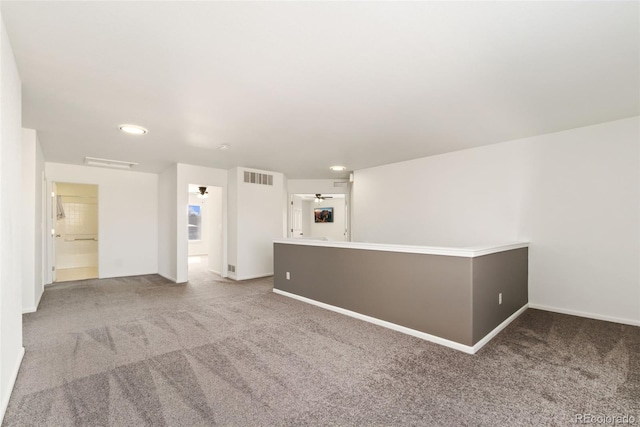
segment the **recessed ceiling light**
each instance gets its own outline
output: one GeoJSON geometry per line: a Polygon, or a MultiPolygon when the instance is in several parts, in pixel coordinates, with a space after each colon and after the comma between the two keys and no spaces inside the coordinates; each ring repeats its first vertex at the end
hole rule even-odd
{"type": "Polygon", "coordinates": [[[219,146],[219,150],[225,151],[230,149],[230,145],[226,144],[222,144],[220,145],[219,146]]]}
{"type": "Polygon", "coordinates": [[[123,124],[118,126],[118,129],[123,132],[126,133],[134,135],[143,135],[149,132],[148,131],[148,130],[140,126],[128,124],[123,124]]]}
{"type": "Polygon", "coordinates": [[[335,165],[337,166],[332,166],[329,168],[333,171],[345,171],[347,167],[343,166],[335,165]]]}

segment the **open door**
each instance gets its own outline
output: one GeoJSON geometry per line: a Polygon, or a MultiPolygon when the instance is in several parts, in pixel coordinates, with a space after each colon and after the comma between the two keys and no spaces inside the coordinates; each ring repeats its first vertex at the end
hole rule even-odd
{"type": "Polygon", "coordinates": [[[290,238],[298,238],[303,236],[302,223],[302,198],[298,195],[291,195],[291,201],[290,205],[291,209],[290,214],[290,238]]]}
{"type": "Polygon", "coordinates": [[[199,274],[215,273],[221,276],[223,275],[223,260],[224,256],[223,245],[224,239],[222,226],[223,222],[223,194],[222,187],[214,186],[205,186],[201,184],[189,184],[188,202],[187,245],[187,271],[188,277],[199,274]]]}
{"type": "Polygon", "coordinates": [[[98,278],[98,185],[66,183],[58,182],[53,184],[54,188],[52,195],[53,245],[52,249],[53,261],[53,282],[82,280],[94,278],[98,278]]]}
{"type": "Polygon", "coordinates": [[[289,227],[289,238],[304,238],[337,241],[349,241],[350,237],[348,217],[349,213],[348,206],[349,200],[345,194],[323,194],[311,193],[307,194],[290,194],[289,227]],[[321,220],[315,216],[322,211],[330,213],[327,218],[321,220]]]}
{"type": "Polygon", "coordinates": [[[51,232],[50,230],[51,235],[49,241],[49,263],[51,266],[51,274],[50,278],[49,283],[56,283],[56,267],[55,262],[56,258],[55,251],[56,228],[55,230],[56,222],[56,201],[57,187],[55,181],[51,185],[51,193],[49,213],[49,221],[51,232]]]}

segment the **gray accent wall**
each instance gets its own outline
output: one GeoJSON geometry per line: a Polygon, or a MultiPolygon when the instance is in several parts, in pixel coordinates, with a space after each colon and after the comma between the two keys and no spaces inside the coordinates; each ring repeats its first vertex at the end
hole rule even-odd
{"type": "Polygon", "coordinates": [[[528,302],[528,248],[522,248],[473,258],[473,275],[472,279],[473,289],[473,343],[476,343],[528,302]],[[498,293],[502,293],[502,305],[498,304],[498,293]]]}
{"type": "Polygon", "coordinates": [[[525,304],[527,295],[526,248],[476,258],[422,254],[274,243],[274,288],[286,292],[345,309],[470,346],[479,341],[486,334],[479,336],[486,330],[490,331],[525,304]],[[497,290],[503,291],[504,303],[498,307],[497,290]],[[505,267],[508,271],[498,272],[493,280],[492,270],[505,267]],[[524,253],[524,270],[515,264],[523,259],[524,253]],[[505,255],[511,252],[518,252],[520,256],[505,255]],[[288,271],[291,279],[285,279],[288,271]]]}

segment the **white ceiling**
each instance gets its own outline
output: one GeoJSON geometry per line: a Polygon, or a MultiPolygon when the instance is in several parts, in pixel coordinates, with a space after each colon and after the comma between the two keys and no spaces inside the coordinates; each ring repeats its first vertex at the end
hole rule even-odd
{"type": "Polygon", "coordinates": [[[342,164],[353,170],[639,115],[639,2],[194,2],[2,2],[2,12],[23,82],[23,126],[38,130],[46,161],[81,164],[85,156],[138,162],[137,171],[158,172],[176,162],[221,168],[240,166],[283,172],[290,178],[329,178],[348,174],[328,171],[329,165],[342,164]],[[138,138],[118,133],[117,124],[132,123],[148,127],[149,134],[138,138]],[[232,148],[224,153],[216,147],[228,143],[232,148]]]}

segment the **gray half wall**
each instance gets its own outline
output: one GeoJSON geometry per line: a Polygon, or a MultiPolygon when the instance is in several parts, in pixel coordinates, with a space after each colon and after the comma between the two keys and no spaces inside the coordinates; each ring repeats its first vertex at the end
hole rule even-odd
{"type": "Polygon", "coordinates": [[[528,248],[522,248],[473,258],[473,343],[475,344],[519,309],[528,303],[528,248]],[[498,304],[498,293],[502,293],[502,305],[498,304]]]}
{"type": "Polygon", "coordinates": [[[471,258],[352,249],[283,244],[276,243],[274,249],[274,288],[311,299],[467,345],[472,345],[472,334],[471,327],[472,317],[471,258]],[[291,280],[286,280],[286,271],[290,272],[291,280]]]}
{"type": "Polygon", "coordinates": [[[473,346],[515,312],[526,304],[528,295],[527,280],[528,248],[523,248],[477,257],[447,256],[307,245],[274,243],[274,288],[313,300],[382,320],[469,346],[473,346]],[[503,292],[503,304],[498,305],[498,295],[503,292]],[[290,272],[290,280],[286,279],[286,272],[290,272]]]}

